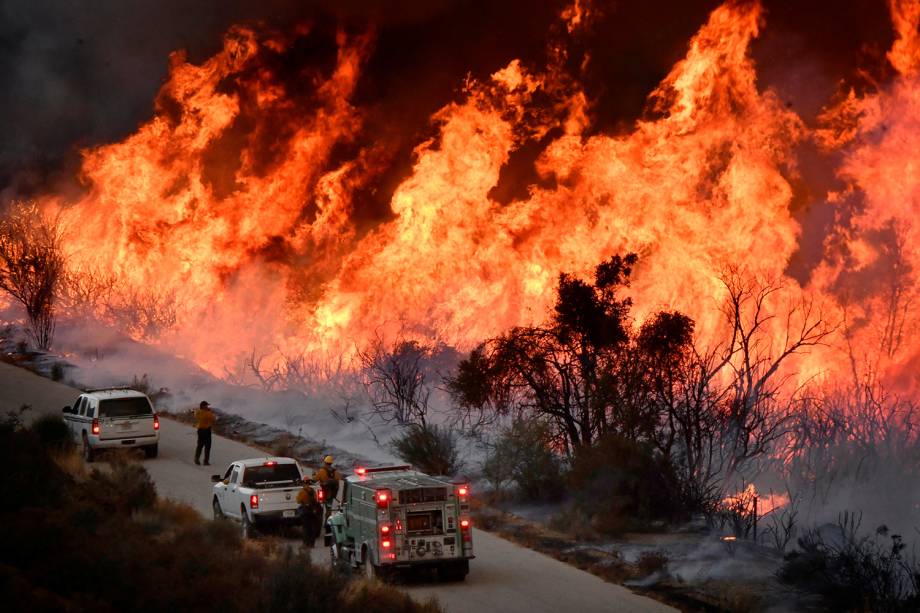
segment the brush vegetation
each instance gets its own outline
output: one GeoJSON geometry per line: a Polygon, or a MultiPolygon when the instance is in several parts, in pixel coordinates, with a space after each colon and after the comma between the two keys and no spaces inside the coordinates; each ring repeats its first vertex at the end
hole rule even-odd
{"type": "Polygon", "coordinates": [[[346,577],[312,566],[307,556],[280,548],[275,552],[242,543],[238,530],[227,522],[206,521],[187,506],[157,497],[154,485],[143,466],[127,462],[116,463],[111,470],[69,473],[61,467],[72,464],[56,435],[59,429],[49,417],[27,429],[8,422],[0,423],[0,461],[6,469],[0,472],[0,494],[6,502],[0,512],[4,535],[0,556],[0,588],[7,610],[54,611],[175,611],[179,610],[359,612],[377,611],[432,612],[439,610],[435,603],[417,604],[404,594],[386,586],[349,581],[346,577]]]}

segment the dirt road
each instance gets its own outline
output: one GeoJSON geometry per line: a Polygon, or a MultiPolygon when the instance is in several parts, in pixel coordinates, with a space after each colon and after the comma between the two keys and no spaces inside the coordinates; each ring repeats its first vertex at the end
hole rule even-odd
{"type": "MultiPolygon", "coordinates": [[[[477,529],[474,538],[477,558],[472,562],[467,582],[450,584],[426,583],[404,587],[410,594],[422,600],[435,595],[446,610],[452,613],[472,612],[483,613],[494,611],[528,613],[570,611],[589,613],[604,611],[652,612],[674,610],[651,599],[634,594],[623,587],[605,582],[597,577],[477,529]]],[[[193,464],[195,438],[193,428],[168,420],[162,420],[159,458],[143,462],[162,495],[186,502],[207,517],[211,514],[210,475],[224,472],[230,461],[263,455],[259,450],[221,437],[215,437],[210,467],[193,464]]],[[[26,403],[33,407],[23,415],[27,418],[42,413],[59,413],[62,407],[73,403],[79,391],[40,377],[21,369],[0,362],[0,413],[17,410],[26,403]]],[[[319,547],[313,554],[314,561],[323,565],[328,559],[326,551],[319,547]]]]}

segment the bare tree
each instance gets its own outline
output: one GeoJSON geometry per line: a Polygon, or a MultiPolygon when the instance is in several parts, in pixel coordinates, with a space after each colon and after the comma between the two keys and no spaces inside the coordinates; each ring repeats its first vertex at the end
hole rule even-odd
{"type": "Polygon", "coordinates": [[[773,337],[767,323],[777,317],[777,311],[770,306],[771,299],[783,289],[777,281],[766,281],[743,275],[738,269],[731,269],[721,278],[729,294],[723,310],[731,329],[730,341],[725,347],[725,365],[731,372],[731,397],[728,407],[728,429],[723,444],[727,457],[726,472],[730,475],[740,470],[749,460],[765,453],[783,436],[795,402],[795,390],[789,391],[791,376],[780,369],[791,356],[803,353],[823,342],[835,329],[825,321],[820,311],[811,300],[804,298],[786,306],[779,338],[773,337]]]}
{"type": "Polygon", "coordinates": [[[395,422],[401,425],[413,425],[427,426],[427,417],[432,389],[425,362],[431,356],[431,348],[412,340],[398,339],[390,345],[378,336],[367,348],[358,350],[358,356],[363,369],[365,386],[376,413],[386,422],[395,422]]]}
{"type": "Polygon", "coordinates": [[[82,267],[78,268],[68,267],[62,278],[59,293],[59,302],[62,308],[71,316],[81,318],[105,318],[109,305],[113,302],[116,289],[118,285],[118,277],[113,273],[94,267],[82,267]]]}
{"type": "Polygon", "coordinates": [[[28,333],[40,349],[47,350],[52,344],[55,328],[55,305],[56,293],[65,268],[64,256],[61,249],[62,233],[60,220],[47,218],[34,201],[20,201],[12,203],[0,221],[0,287],[24,307],[29,323],[28,333]]]}

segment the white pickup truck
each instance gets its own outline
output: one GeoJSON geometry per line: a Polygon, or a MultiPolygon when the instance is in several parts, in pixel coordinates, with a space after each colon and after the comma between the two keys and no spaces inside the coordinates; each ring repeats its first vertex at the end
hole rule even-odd
{"type": "Polygon", "coordinates": [[[243,538],[251,538],[256,530],[260,531],[265,528],[301,524],[298,510],[297,495],[303,484],[304,475],[296,460],[284,457],[268,457],[262,458],[242,460],[231,463],[223,475],[212,475],[213,487],[212,503],[214,518],[218,520],[228,518],[240,521],[243,538]]]}
{"type": "Polygon", "coordinates": [[[90,389],[78,397],[74,404],[63,408],[63,417],[75,441],[82,445],[83,455],[87,462],[92,462],[98,451],[105,449],[141,447],[149,459],[158,456],[159,420],[148,397],[141,392],[124,388],[90,389]]]}

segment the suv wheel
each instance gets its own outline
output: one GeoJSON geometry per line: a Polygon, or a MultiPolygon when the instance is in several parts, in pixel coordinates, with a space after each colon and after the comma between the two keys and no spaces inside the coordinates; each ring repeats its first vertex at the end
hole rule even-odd
{"type": "Polygon", "coordinates": [[[226,518],[220,506],[219,500],[215,497],[212,502],[213,516],[214,521],[220,521],[226,518]]]}
{"type": "Polygon", "coordinates": [[[82,452],[84,460],[88,463],[92,463],[95,458],[95,453],[93,449],[88,440],[86,433],[84,432],[82,436],[82,440],[83,444],[82,452]]]}

